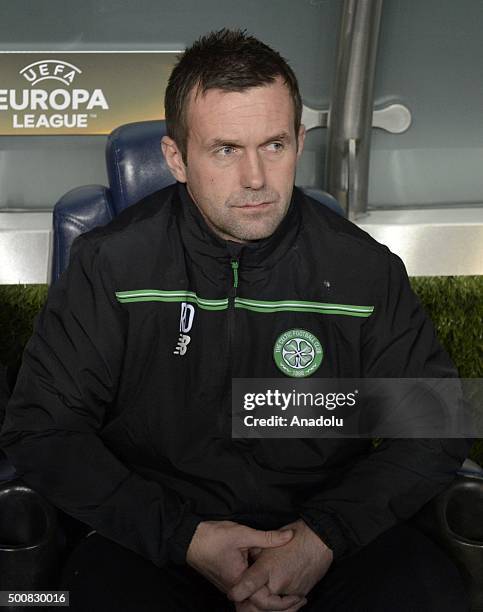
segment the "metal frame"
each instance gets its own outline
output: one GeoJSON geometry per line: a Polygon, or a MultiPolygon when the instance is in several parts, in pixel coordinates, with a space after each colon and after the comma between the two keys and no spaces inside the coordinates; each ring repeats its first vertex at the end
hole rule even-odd
{"type": "Polygon", "coordinates": [[[327,190],[338,200],[350,219],[355,218],[367,209],[369,163],[373,108],[373,93],[377,48],[383,0],[344,0],[338,47],[336,66],[336,74],[330,110],[327,167],[327,190]]]}

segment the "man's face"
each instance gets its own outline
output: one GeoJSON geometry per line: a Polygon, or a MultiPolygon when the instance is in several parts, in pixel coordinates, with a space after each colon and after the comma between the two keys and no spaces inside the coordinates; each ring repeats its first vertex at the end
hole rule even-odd
{"type": "Polygon", "coordinates": [[[178,172],[177,179],[186,182],[188,191],[210,227],[222,238],[241,242],[264,238],[272,234],[286,214],[290,201],[295,178],[296,162],[303,148],[304,128],[296,135],[294,129],[294,113],[293,102],[287,87],[279,77],[273,84],[251,88],[243,92],[226,92],[216,89],[197,96],[192,92],[187,113],[188,137],[186,167],[180,160],[179,153],[176,159],[178,172]]]}

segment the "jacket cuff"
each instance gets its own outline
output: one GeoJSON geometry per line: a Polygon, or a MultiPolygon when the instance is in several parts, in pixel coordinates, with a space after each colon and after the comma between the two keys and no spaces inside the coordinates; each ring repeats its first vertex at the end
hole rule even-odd
{"type": "Polygon", "coordinates": [[[195,531],[198,525],[202,520],[206,520],[195,514],[189,513],[182,519],[175,531],[168,541],[168,554],[171,562],[177,565],[182,565],[186,563],[186,554],[195,531]]]}
{"type": "Polygon", "coordinates": [[[343,533],[339,523],[331,514],[312,509],[308,510],[302,509],[300,512],[300,516],[304,521],[321,539],[332,551],[334,561],[337,561],[347,553],[349,548],[349,542],[343,533]]]}

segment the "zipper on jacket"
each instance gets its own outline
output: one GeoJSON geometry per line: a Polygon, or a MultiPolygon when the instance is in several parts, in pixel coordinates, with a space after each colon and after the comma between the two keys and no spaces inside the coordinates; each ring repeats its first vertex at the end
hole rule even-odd
{"type": "Polygon", "coordinates": [[[238,276],[239,266],[239,257],[232,257],[230,262],[232,275],[232,280],[229,295],[228,321],[229,329],[229,339],[230,361],[230,372],[233,373],[233,355],[235,344],[235,299],[237,292],[239,280],[238,276]]]}
{"type": "MultiPolygon", "coordinates": [[[[236,336],[235,332],[236,324],[236,320],[235,299],[237,292],[239,281],[238,275],[239,267],[239,257],[234,255],[230,258],[231,278],[229,293],[228,311],[227,315],[228,319],[228,336],[227,340],[228,352],[228,366],[229,380],[233,379],[234,370],[236,347],[236,336]]],[[[229,426],[229,431],[225,431],[225,435],[231,438],[231,406],[229,407],[230,413],[226,421],[229,426]]],[[[229,395],[231,396],[231,391],[229,395]]]]}
{"type": "Polygon", "coordinates": [[[233,287],[235,290],[233,297],[237,296],[236,295],[236,290],[238,287],[238,276],[239,262],[238,258],[232,258],[231,261],[231,265],[233,276],[233,287]]]}
{"type": "Polygon", "coordinates": [[[228,292],[228,302],[226,336],[226,343],[225,343],[227,354],[225,364],[226,362],[229,389],[226,390],[227,396],[223,397],[227,402],[226,410],[227,412],[222,421],[222,435],[225,440],[231,440],[232,434],[231,428],[232,426],[231,403],[231,379],[233,378],[234,364],[235,342],[236,339],[235,334],[235,299],[237,292],[239,278],[238,280],[239,259],[237,255],[232,255],[230,259],[230,270],[228,292]]]}
{"type": "MultiPolygon", "coordinates": [[[[239,257],[233,255],[230,261],[232,276],[232,281],[229,294],[228,323],[229,329],[229,366],[230,376],[232,379],[234,372],[234,363],[236,351],[236,336],[235,332],[236,322],[236,317],[235,300],[237,293],[239,282],[239,257]]],[[[240,448],[240,441],[238,441],[238,451],[246,466],[244,473],[255,495],[251,502],[254,513],[260,513],[260,505],[259,500],[261,496],[258,483],[254,477],[250,460],[245,451],[240,448]]],[[[231,438],[231,405],[230,408],[230,416],[228,420],[230,427],[230,431],[226,431],[226,435],[231,438]]]]}

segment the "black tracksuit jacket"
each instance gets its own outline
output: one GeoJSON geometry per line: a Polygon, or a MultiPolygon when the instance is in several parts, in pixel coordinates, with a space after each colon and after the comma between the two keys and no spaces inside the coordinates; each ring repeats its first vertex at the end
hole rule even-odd
{"type": "Polygon", "coordinates": [[[387,439],[374,450],[369,439],[275,439],[239,440],[231,438],[231,383],[232,377],[285,378],[272,359],[275,340],[286,330],[302,328],[317,336],[325,353],[316,377],[440,377],[457,375],[409,285],[402,261],[358,228],[295,188],[288,213],[272,236],[240,248],[213,235],[181,183],[158,192],[124,211],[112,222],[79,237],[72,248],[70,267],[51,288],[25,352],[16,388],[8,406],[0,444],[24,480],[60,508],[106,536],[162,566],[165,562],[183,563],[193,533],[200,520],[233,520],[256,528],[273,529],[301,517],[334,551],[335,561],[359,549],[399,521],[407,519],[450,482],[470,449],[466,440],[387,439]],[[193,304],[194,314],[185,353],[177,353],[182,302],[193,304]],[[313,309],[295,309],[270,302],[316,302],[313,309]],[[253,308],[254,301],[269,308],[253,308]]]}

